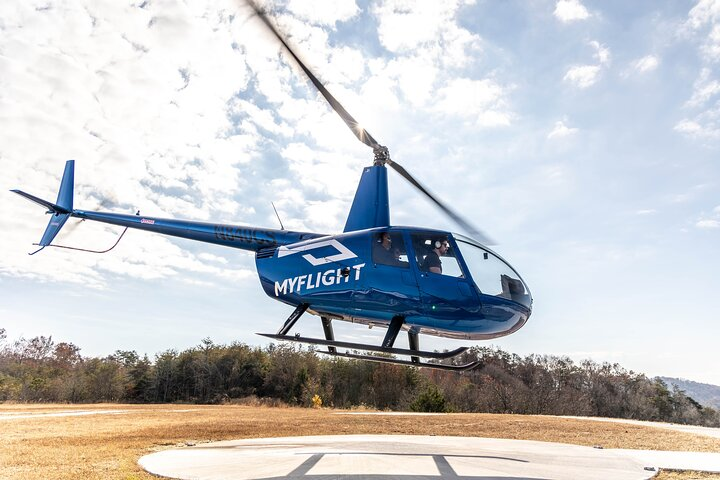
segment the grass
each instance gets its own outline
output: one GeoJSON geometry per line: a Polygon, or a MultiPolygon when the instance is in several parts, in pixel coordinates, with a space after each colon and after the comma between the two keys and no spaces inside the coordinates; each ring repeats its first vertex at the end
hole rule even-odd
{"type": "MultiPolygon", "coordinates": [[[[326,409],[277,408],[249,406],[149,405],[34,405],[0,404],[0,479],[109,479],[138,480],[155,479],[137,466],[137,460],[145,454],[164,449],[218,440],[322,434],[391,434],[473,436],[547,441],[608,448],[702,451],[720,452],[720,439],[635,425],[608,423],[544,416],[477,414],[454,414],[427,416],[340,415],[341,411],[326,409]],[[79,416],[53,417],[37,414],[91,410],[108,413],[79,416]],[[31,413],[36,417],[7,419],[12,413],[31,413]]],[[[718,474],[664,471],[657,476],[657,480],[720,479],[718,474]]]]}

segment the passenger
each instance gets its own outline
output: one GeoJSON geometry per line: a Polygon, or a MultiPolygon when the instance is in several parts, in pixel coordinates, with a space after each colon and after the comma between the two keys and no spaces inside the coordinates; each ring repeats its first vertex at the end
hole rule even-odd
{"type": "Polygon", "coordinates": [[[375,263],[399,266],[401,263],[399,259],[399,249],[392,249],[392,240],[388,232],[382,232],[380,235],[380,239],[375,245],[373,253],[373,259],[375,263]]]}
{"type": "Polygon", "coordinates": [[[423,263],[423,270],[434,273],[442,274],[442,264],[440,257],[445,255],[449,248],[449,242],[445,239],[443,240],[436,240],[433,245],[434,249],[425,256],[423,263]]]}

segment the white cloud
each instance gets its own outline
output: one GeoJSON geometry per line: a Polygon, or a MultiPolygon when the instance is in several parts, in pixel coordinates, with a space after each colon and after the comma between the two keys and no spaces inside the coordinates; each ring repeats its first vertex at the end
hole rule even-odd
{"type": "Polygon", "coordinates": [[[708,23],[713,23],[720,20],[720,3],[716,0],[699,0],[697,4],[692,8],[688,14],[688,18],[687,25],[694,29],[698,29],[708,23]]]}
{"type": "Polygon", "coordinates": [[[601,66],[609,65],[610,61],[610,52],[608,48],[596,41],[592,41],[588,43],[596,50],[594,57],[595,56],[601,66]]]}
{"type": "Polygon", "coordinates": [[[660,61],[658,57],[654,55],[648,55],[643,57],[632,62],[632,68],[636,71],[642,74],[648,72],[655,70],[659,65],[660,61]]]}
{"type": "Polygon", "coordinates": [[[720,61],[720,24],[714,24],[704,43],[701,47],[701,52],[705,58],[712,62],[720,61]]]}
{"type": "MultiPolygon", "coordinates": [[[[65,158],[76,158],[76,207],[130,213],[138,206],[148,215],[206,219],[221,214],[231,216],[250,211],[235,200],[240,182],[237,166],[249,160],[259,139],[233,129],[225,104],[240,90],[246,88],[250,78],[242,48],[233,48],[232,21],[222,2],[192,5],[146,3],[144,7],[87,1],[71,5],[51,1],[41,10],[31,4],[3,3],[0,7],[0,145],[0,159],[4,174],[1,184],[52,199],[56,193],[65,158]]],[[[0,237],[0,248],[12,254],[1,261],[0,272],[4,275],[29,277],[42,280],[80,283],[95,288],[104,288],[109,273],[147,279],[192,273],[220,275],[220,269],[209,269],[195,256],[162,237],[129,233],[113,253],[103,257],[47,249],[33,258],[25,255],[29,242],[38,240],[47,219],[19,197],[11,199],[18,212],[27,212],[25,222],[18,223],[16,218],[0,220],[0,229],[14,232],[0,237]],[[133,244],[135,238],[143,239],[132,252],[123,253],[123,246],[133,244]]],[[[97,249],[110,245],[118,235],[117,229],[87,222],[78,226],[71,220],[58,237],[57,242],[97,249]]],[[[257,121],[280,130],[288,128],[259,112],[257,121]]]]}
{"type": "Polygon", "coordinates": [[[302,143],[290,143],[282,151],[282,156],[289,161],[290,169],[295,172],[303,188],[309,188],[317,192],[328,192],[333,197],[351,200],[355,192],[353,188],[348,189],[348,180],[357,178],[357,172],[352,165],[345,162],[338,162],[335,153],[323,152],[313,149],[302,143]]]}
{"type": "Polygon", "coordinates": [[[638,210],[634,213],[637,215],[643,216],[648,215],[652,215],[658,212],[654,209],[640,209],[642,210],[638,210]]]}
{"type": "Polygon", "coordinates": [[[317,24],[332,26],[337,22],[343,22],[351,19],[360,11],[354,0],[315,0],[311,2],[300,0],[290,0],[287,6],[288,10],[303,19],[311,22],[317,24]]]}
{"type": "Polygon", "coordinates": [[[715,229],[720,228],[720,221],[718,220],[701,220],[696,223],[696,227],[703,229],[715,229]]]}
{"type": "MultiPolygon", "coordinates": [[[[310,24],[297,17],[287,14],[276,17],[275,21],[294,52],[301,60],[321,81],[330,90],[336,82],[345,85],[354,85],[365,72],[365,59],[362,52],[355,48],[341,45],[337,47],[332,46],[329,41],[330,32],[328,28],[323,26],[310,24]]],[[[265,41],[283,52],[283,56],[292,67],[292,71],[288,71],[289,76],[284,76],[281,83],[288,95],[278,100],[284,102],[291,93],[287,88],[288,84],[297,83],[307,84],[308,80],[302,70],[286,51],[280,48],[277,38],[270,38],[265,41]]],[[[269,61],[271,70],[277,69],[274,65],[276,59],[263,57],[263,61],[269,61]]],[[[258,25],[260,29],[268,30],[264,25],[258,25]]],[[[278,85],[273,85],[273,90],[278,85]]]]}
{"type": "Polygon", "coordinates": [[[669,197],[670,202],[677,204],[688,203],[698,198],[704,192],[711,188],[711,184],[699,184],[689,187],[686,192],[674,194],[669,197]]]}
{"type": "Polygon", "coordinates": [[[693,119],[682,119],[674,126],[674,130],[689,137],[705,140],[716,140],[720,138],[720,109],[713,108],[699,114],[693,119]]]}
{"type": "Polygon", "coordinates": [[[701,70],[699,78],[696,81],[693,86],[693,95],[686,105],[691,108],[702,107],[713,99],[716,95],[720,94],[720,81],[712,78],[712,70],[708,68],[705,68],[701,70]]]}
{"type": "Polygon", "coordinates": [[[386,0],[375,7],[375,13],[380,23],[378,28],[381,42],[386,49],[397,53],[404,52],[430,42],[435,42],[444,26],[451,20],[448,10],[443,2],[420,2],[415,6],[404,0],[386,0]]]}
{"type": "Polygon", "coordinates": [[[424,56],[430,56],[445,65],[458,67],[468,63],[470,53],[479,50],[481,41],[480,37],[459,26],[455,19],[461,4],[455,0],[424,0],[420,1],[402,0],[384,0],[372,10],[379,20],[378,32],[380,41],[387,50],[397,54],[414,54],[424,56]]]}
{"type": "Polygon", "coordinates": [[[400,101],[397,89],[397,80],[390,75],[384,75],[374,75],[367,80],[362,87],[361,96],[366,98],[371,103],[382,105],[384,110],[398,111],[400,106],[400,101]]]}
{"type": "Polygon", "coordinates": [[[547,137],[548,139],[568,137],[578,132],[578,129],[576,128],[569,127],[565,125],[564,121],[556,121],[553,130],[549,133],[547,137]]]}
{"type": "Polygon", "coordinates": [[[551,184],[556,187],[567,183],[572,180],[570,178],[570,171],[564,166],[557,164],[549,164],[542,167],[540,173],[546,184],[551,184]]]}
{"type": "Polygon", "coordinates": [[[579,20],[586,20],[590,15],[586,7],[581,4],[579,0],[558,0],[553,15],[563,23],[567,23],[579,20]]]}
{"type": "Polygon", "coordinates": [[[696,135],[700,134],[703,130],[701,126],[697,123],[693,121],[687,119],[683,119],[674,126],[674,130],[685,134],[692,135],[696,135]]]}
{"type": "Polygon", "coordinates": [[[352,85],[365,75],[366,65],[366,61],[361,51],[347,47],[337,47],[330,51],[327,67],[328,73],[332,73],[332,77],[326,77],[328,81],[339,82],[352,85]]]}
{"type": "Polygon", "coordinates": [[[417,107],[425,105],[430,101],[433,93],[433,89],[439,76],[440,70],[439,66],[431,58],[415,55],[396,58],[391,60],[384,69],[387,74],[396,78],[398,83],[398,87],[404,98],[408,100],[412,105],[417,107]]]}
{"type": "Polygon", "coordinates": [[[714,97],[720,92],[720,83],[717,78],[717,64],[720,60],[720,1],[714,0],[701,0],[688,12],[688,19],[680,30],[680,34],[687,35],[692,39],[704,35],[697,48],[702,62],[702,66],[698,79],[694,82],[693,94],[686,104],[686,108],[692,111],[687,118],[676,124],[675,130],[687,135],[703,141],[720,139],[720,105],[714,97]]]}
{"type": "Polygon", "coordinates": [[[512,114],[506,111],[489,110],[480,112],[476,119],[475,125],[481,128],[503,127],[510,126],[513,117],[512,114]]]}
{"type": "Polygon", "coordinates": [[[203,252],[198,255],[198,258],[202,260],[207,261],[215,262],[223,264],[227,264],[229,262],[223,257],[219,257],[219,256],[208,253],[203,252]]]}
{"type": "Polygon", "coordinates": [[[601,67],[597,65],[581,65],[572,67],[569,69],[563,78],[563,80],[573,84],[577,87],[582,89],[587,88],[595,84],[599,77],[601,67]]]}
{"type": "Polygon", "coordinates": [[[497,101],[502,97],[503,91],[502,87],[493,81],[488,79],[482,80],[475,80],[464,78],[460,78],[452,81],[449,85],[438,92],[438,96],[441,100],[438,105],[439,109],[447,113],[473,115],[488,105],[497,101]]]}
{"type": "Polygon", "coordinates": [[[226,108],[229,115],[245,115],[250,118],[258,126],[273,134],[289,137],[293,134],[293,129],[286,124],[276,120],[274,111],[269,109],[262,109],[253,103],[241,98],[232,98],[229,102],[226,108]]]}
{"type": "Polygon", "coordinates": [[[701,216],[700,220],[697,221],[695,225],[697,228],[704,229],[716,229],[720,228],[720,205],[713,208],[711,215],[705,214],[701,216]]]}
{"type": "Polygon", "coordinates": [[[478,126],[488,127],[509,125],[511,114],[507,110],[504,98],[506,93],[504,88],[492,79],[475,80],[464,78],[459,78],[451,81],[447,86],[440,89],[436,94],[437,100],[433,109],[442,113],[469,118],[475,118],[478,126]]]}
{"type": "Polygon", "coordinates": [[[595,84],[599,79],[602,69],[610,64],[610,52],[608,48],[596,41],[591,41],[588,43],[595,51],[593,55],[599,64],[577,65],[570,67],[563,78],[563,80],[572,84],[578,88],[585,89],[595,84]]]}

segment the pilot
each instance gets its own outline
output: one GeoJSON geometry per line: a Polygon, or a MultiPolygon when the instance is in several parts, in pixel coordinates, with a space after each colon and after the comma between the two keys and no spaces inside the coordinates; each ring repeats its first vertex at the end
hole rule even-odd
{"type": "Polygon", "coordinates": [[[392,240],[388,232],[382,232],[380,235],[380,239],[374,249],[373,256],[374,262],[388,265],[399,265],[400,263],[397,249],[393,250],[392,247],[392,240]]]}
{"type": "Polygon", "coordinates": [[[433,246],[435,247],[425,257],[423,263],[423,268],[425,271],[442,274],[442,264],[440,257],[445,255],[450,247],[447,239],[439,239],[434,241],[433,246]]]}

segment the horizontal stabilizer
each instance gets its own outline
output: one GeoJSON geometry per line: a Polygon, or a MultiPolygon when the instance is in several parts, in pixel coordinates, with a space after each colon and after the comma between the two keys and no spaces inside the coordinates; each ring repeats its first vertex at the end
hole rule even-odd
{"type": "Polygon", "coordinates": [[[15,189],[11,191],[21,196],[46,208],[53,213],[71,213],[71,210],[61,207],[61,206],[39,198],[27,193],[20,190],[15,189]]]}

